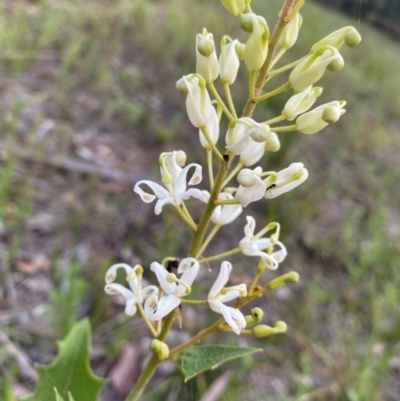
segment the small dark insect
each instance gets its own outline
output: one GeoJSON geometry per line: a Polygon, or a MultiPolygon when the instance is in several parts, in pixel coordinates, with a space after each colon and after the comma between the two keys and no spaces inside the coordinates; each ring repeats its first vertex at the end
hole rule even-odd
{"type": "Polygon", "coordinates": [[[267,186],[266,191],[273,189],[274,188],[278,186],[274,183],[273,183],[268,187],[267,186]]]}

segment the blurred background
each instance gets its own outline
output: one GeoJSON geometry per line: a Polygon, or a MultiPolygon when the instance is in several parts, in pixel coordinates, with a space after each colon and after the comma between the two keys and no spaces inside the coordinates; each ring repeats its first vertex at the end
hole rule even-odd
{"type": "MultiPolygon", "coordinates": [[[[75,322],[88,315],[93,329],[92,367],[99,376],[111,378],[101,401],[122,400],[141,370],[150,337],[141,320],[126,317],[122,301],[103,294],[104,273],[114,262],[148,265],[167,256],[186,256],[189,244],[183,240],[188,233],[170,207],[159,217],[131,191],[135,182],[144,178],[159,181],[158,156],[163,150],[184,149],[190,162],[204,162],[196,131],[187,119],[183,99],[175,89],[176,79],[195,71],[195,36],[204,26],[213,33],[217,44],[224,33],[245,41],[235,18],[226,12],[218,0],[2,0],[0,7],[0,400],[10,401],[32,391],[37,377],[33,363],[49,364],[57,353],[56,341],[63,338],[75,322]]],[[[226,343],[263,347],[264,352],[237,362],[233,361],[184,384],[174,365],[167,364],[157,373],[144,401],[328,400],[351,401],[398,401],[400,397],[400,241],[400,175],[400,5],[399,1],[349,0],[319,3],[308,0],[302,10],[303,22],[299,40],[279,65],[301,58],[315,42],[342,26],[355,25],[364,39],[358,48],[341,48],[346,63],[343,71],[325,74],[319,83],[325,90],[317,105],[333,100],[347,100],[346,113],[339,122],[310,137],[296,132],[282,134],[282,151],[265,157],[260,166],[278,171],[293,162],[304,162],[311,175],[302,186],[283,196],[246,209],[233,229],[222,230],[214,250],[223,252],[240,241],[247,213],[257,217],[258,229],[273,220],[282,223],[281,238],[290,253],[278,272],[266,272],[264,282],[293,269],[301,274],[301,282],[267,294],[260,303],[265,312],[265,324],[286,321],[289,327],[287,334],[259,340],[248,337],[224,336],[226,343]],[[214,383],[224,389],[221,395],[207,393],[214,383]]],[[[172,337],[181,343],[196,326],[216,316],[202,316],[186,307],[184,329],[174,328],[172,337]]],[[[282,1],[254,0],[253,10],[265,16],[272,30],[282,1]]],[[[272,118],[282,111],[287,93],[257,108],[256,119],[272,118]]],[[[248,257],[231,258],[236,270],[232,282],[249,282],[248,269],[255,269],[248,257]]],[[[232,87],[234,97],[244,104],[248,75],[243,67],[239,81],[232,87]]],[[[206,279],[197,290],[210,288],[206,279]]]]}

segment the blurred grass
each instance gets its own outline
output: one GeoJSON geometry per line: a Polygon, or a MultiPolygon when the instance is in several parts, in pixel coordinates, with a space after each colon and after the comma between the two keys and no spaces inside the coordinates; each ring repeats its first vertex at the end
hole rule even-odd
{"type": "MultiPolygon", "coordinates": [[[[265,347],[266,353],[260,358],[230,365],[237,372],[220,400],[301,400],[334,399],[340,401],[396,401],[400,392],[399,363],[400,316],[399,307],[399,198],[400,54],[398,44],[365,25],[308,2],[303,11],[304,21],[299,41],[287,62],[302,56],[316,40],[345,25],[356,25],[363,37],[362,45],[354,49],[343,49],[346,65],[342,71],[325,75],[320,84],[325,88],[320,103],[334,99],[345,99],[347,112],[337,124],[314,136],[303,136],[298,133],[284,134],[282,151],[266,160],[264,167],[277,170],[294,161],[302,161],[310,171],[309,181],[295,191],[256,208],[262,223],[266,217],[281,222],[290,257],[280,268],[285,272],[293,269],[301,273],[301,284],[268,296],[265,307],[268,323],[284,319],[290,327],[288,334],[257,344],[265,347]]],[[[72,135],[88,126],[109,126],[135,138],[139,146],[169,149],[177,143],[199,160],[196,131],[188,122],[183,109],[183,100],[175,91],[175,80],[195,69],[194,35],[205,26],[214,33],[217,42],[223,33],[245,37],[237,28],[235,19],[224,13],[218,1],[170,1],[91,1],[65,0],[28,2],[20,0],[0,4],[0,68],[3,84],[33,80],[33,88],[46,86],[46,104],[20,128],[31,106],[41,101],[34,92],[1,101],[0,140],[10,146],[30,146],[36,152],[70,152],[72,135]],[[42,120],[50,116],[65,125],[57,128],[51,144],[37,143],[34,136],[42,120]],[[97,100],[83,106],[76,100],[83,91],[97,100]]],[[[96,214],[102,218],[85,229],[97,192],[89,182],[85,182],[76,201],[70,201],[70,210],[50,248],[62,251],[63,238],[60,230],[71,229],[75,246],[86,235],[110,235],[111,249],[124,247],[134,251],[145,265],[168,254],[183,254],[187,248],[174,240],[186,234],[175,227],[176,217],[172,214],[161,215],[167,230],[160,233],[160,219],[147,223],[150,214],[129,218],[132,195],[104,196],[107,212],[96,214]]],[[[111,327],[105,353],[110,358],[116,358],[121,350],[123,339],[131,336],[128,319],[107,316],[107,304],[100,294],[104,271],[119,252],[104,259],[90,260],[88,272],[82,273],[82,261],[73,261],[71,270],[56,270],[52,277],[53,288],[48,308],[50,319],[60,336],[82,313],[84,299],[90,298],[92,317],[99,334],[111,327]],[[87,292],[81,276],[94,281],[87,292]],[[59,319],[64,307],[68,319],[59,319]]],[[[45,208],[43,198],[52,209],[56,200],[44,192],[40,197],[32,188],[37,170],[28,175],[18,159],[8,159],[0,170],[0,217],[9,234],[3,239],[10,265],[26,240],[25,222],[33,212],[45,208]]],[[[185,386],[175,377],[171,378],[170,399],[196,400],[221,371],[216,370],[185,386]]],[[[266,16],[272,28],[281,1],[254,2],[254,8],[266,16]]],[[[257,111],[257,116],[264,119],[280,112],[287,97],[283,96],[257,111]]],[[[236,98],[246,92],[246,73],[241,71],[240,80],[233,89],[236,98]]],[[[0,381],[0,387],[8,401],[10,384],[7,378],[0,381]]],[[[165,391],[149,393],[150,400],[165,400],[165,391]]],[[[53,342],[43,338],[39,344],[52,349],[53,342]]],[[[2,368],[10,363],[1,358],[2,368]]],[[[81,180],[71,179],[71,186],[81,180]]],[[[33,335],[29,339],[37,345],[33,335]]]]}

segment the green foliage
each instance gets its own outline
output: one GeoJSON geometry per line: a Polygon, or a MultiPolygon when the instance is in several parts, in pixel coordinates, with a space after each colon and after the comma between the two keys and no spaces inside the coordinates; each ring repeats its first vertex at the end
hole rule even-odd
{"type": "Polygon", "coordinates": [[[82,275],[83,265],[76,261],[72,261],[65,270],[59,268],[58,275],[55,273],[55,287],[50,292],[49,297],[51,304],[49,311],[51,317],[51,321],[55,329],[59,332],[62,337],[66,336],[76,322],[77,309],[84,299],[87,292],[88,284],[82,275]]]}
{"type": "Polygon", "coordinates": [[[224,363],[228,361],[249,355],[258,352],[262,351],[262,349],[256,348],[246,348],[233,346],[217,345],[200,345],[198,346],[194,346],[184,351],[178,356],[177,361],[178,366],[185,378],[185,382],[201,373],[211,369],[212,370],[224,363]]]}
{"type": "MultiPolygon", "coordinates": [[[[63,396],[62,398],[57,389],[57,388],[54,388],[55,394],[56,398],[55,396],[55,401],[64,401],[64,400],[63,396]]],[[[68,392],[68,400],[66,401],[75,401],[70,392],[68,392]]]]}
{"type": "Polygon", "coordinates": [[[94,374],[90,367],[89,359],[90,355],[91,339],[90,326],[88,320],[83,320],[75,325],[65,339],[59,343],[59,354],[53,363],[47,366],[41,365],[38,366],[39,378],[36,388],[33,394],[25,398],[24,401],[41,401],[54,399],[54,387],[58,390],[60,396],[70,401],[72,396],[75,400],[96,401],[101,389],[106,382],[94,374]]]}

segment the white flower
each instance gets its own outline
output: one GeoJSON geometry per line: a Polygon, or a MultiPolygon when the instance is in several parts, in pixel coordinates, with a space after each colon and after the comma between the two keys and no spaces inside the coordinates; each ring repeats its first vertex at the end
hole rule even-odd
{"type": "Polygon", "coordinates": [[[160,214],[164,205],[171,204],[178,206],[185,200],[192,198],[197,198],[204,202],[208,201],[208,192],[193,188],[187,189],[187,184],[186,180],[189,169],[193,167],[195,170],[188,184],[189,185],[195,185],[201,182],[202,178],[202,167],[194,163],[188,165],[183,169],[178,163],[184,154],[186,156],[183,151],[174,151],[170,153],[165,153],[161,155],[161,173],[167,190],[160,185],[152,181],[146,180],[142,180],[135,184],[134,190],[141,198],[146,203],[150,203],[156,198],[158,198],[155,208],[155,214],[160,214]],[[154,195],[145,191],[141,188],[141,184],[145,184],[152,189],[154,195]]]}
{"type": "MultiPolygon", "coordinates": [[[[215,209],[212,215],[212,220],[214,224],[221,225],[225,225],[230,223],[233,221],[242,213],[243,209],[241,205],[218,205],[215,209]]],[[[219,194],[218,200],[224,200],[233,199],[233,196],[224,192],[219,194]]]]}
{"type": "Polygon", "coordinates": [[[214,40],[212,33],[209,33],[204,29],[202,34],[196,34],[196,72],[202,76],[208,84],[217,79],[219,72],[219,66],[217,56],[215,50],[214,40]]]}
{"type": "Polygon", "coordinates": [[[176,83],[179,91],[186,94],[186,108],[189,119],[194,126],[198,128],[206,126],[210,118],[211,110],[211,101],[208,93],[204,85],[200,85],[199,78],[193,75],[184,76],[176,83]]]}
{"type": "MultiPolygon", "coordinates": [[[[209,135],[214,145],[218,141],[219,135],[219,122],[216,110],[212,105],[211,107],[211,111],[209,120],[208,120],[206,128],[209,135]]],[[[206,149],[211,149],[210,145],[201,131],[200,129],[199,131],[199,137],[201,145],[206,149]]]]}
{"type": "Polygon", "coordinates": [[[289,77],[289,81],[295,91],[302,91],[319,80],[324,74],[327,68],[334,70],[338,70],[343,67],[344,63],[342,56],[336,48],[329,46],[325,46],[319,49],[307,56],[294,68],[289,77]]]}
{"type": "Polygon", "coordinates": [[[263,181],[260,177],[262,173],[262,167],[257,167],[253,170],[247,169],[243,169],[238,173],[237,179],[240,185],[236,192],[235,197],[240,203],[245,208],[249,203],[254,202],[260,199],[264,196],[266,189],[265,185],[263,181]]]}
{"type": "Polygon", "coordinates": [[[227,43],[228,36],[224,36],[221,41],[221,53],[219,59],[219,71],[220,77],[222,82],[227,84],[232,85],[236,79],[240,65],[240,61],[236,49],[236,45],[241,45],[236,39],[232,41],[227,43]]]}
{"type": "Polygon", "coordinates": [[[133,268],[127,264],[123,263],[113,264],[107,271],[105,279],[106,281],[105,292],[110,295],[121,294],[126,300],[125,314],[132,316],[137,312],[137,304],[140,304],[152,295],[157,296],[159,291],[157,287],[153,285],[148,286],[142,289],[142,266],[137,265],[133,268]],[[118,267],[124,269],[126,273],[128,282],[130,289],[123,286],[121,284],[113,283],[116,279],[118,267]]]}
{"type": "Polygon", "coordinates": [[[246,328],[246,322],[244,317],[240,310],[225,305],[225,303],[235,299],[240,296],[242,297],[247,295],[246,284],[241,284],[236,286],[225,288],[224,287],[228,281],[232,268],[231,263],[225,261],[222,262],[220,272],[208,295],[208,303],[211,309],[216,312],[222,314],[225,320],[235,333],[239,335],[242,329],[246,328]]]}
{"type": "Polygon", "coordinates": [[[338,121],[341,115],[345,113],[344,107],[346,103],[345,101],[333,101],[326,104],[320,106],[298,117],[296,121],[297,129],[301,132],[307,134],[313,134],[320,131],[328,125],[334,123],[338,121]]]}
{"type": "Polygon", "coordinates": [[[278,172],[275,176],[271,175],[264,182],[265,188],[266,190],[264,196],[265,198],[270,199],[274,198],[293,189],[298,186],[305,181],[308,177],[308,171],[302,163],[292,163],[289,167],[278,172]]]}
{"type": "Polygon", "coordinates": [[[174,275],[169,273],[161,264],[154,262],[151,265],[151,269],[156,275],[160,285],[163,290],[165,295],[158,299],[157,295],[150,296],[145,303],[145,312],[148,318],[153,321],[161,320],[173,310],[181,303],[181,298],[187,295],[190,291],[190,287],[198,274],[199,268],[199,264],[197,260],[193,258],[184,258],[179,264],[177,273],[182,274],[179,280],[174,275]],[[172,275],[173,280],[170,279],[172,275]]]}
{"type": "Polygon", "coordinates": [[[265,152],[265,146],[270,136],[270,129],[268,125],[264,123],[258,123],[252,119],[247,117],[236,120],[235,124],[231,124],[228,129],[225,140],[226,142],[226,149],[237,155],[241,155],[240,158],[241,162],[246,166],[252,165],[258,162],[265,152]]]}
{"type": "Polygon", "coordinates": [[[244,229],[245,237],[240,241],[239,246],[243,254],[250,256],[260,257],[266,264],[267,268],[274,270],[278,269],[278,264],[282,262],[287,255],[286,248],[281,241],[272,242],[270,238],[258,238],[254,235],[255,225],[255,219],[250,216],[246,216],[247,224],[244,229]],[[276,246],[274,245],[278,245],[280,249],[271,253],[262,252],[264,250],[270,248],[276,246]]]}
{"type": "Polygon", "coordinates": [[[287,119],[285,120],[291,121],[296,118],[296,116],[305,112],[310,109],[316,100],[316,98],[322,94],[322,88],[309,86],[303,91],[292,96],[286,103],[282,111],[282,115],[287,119]]]}

